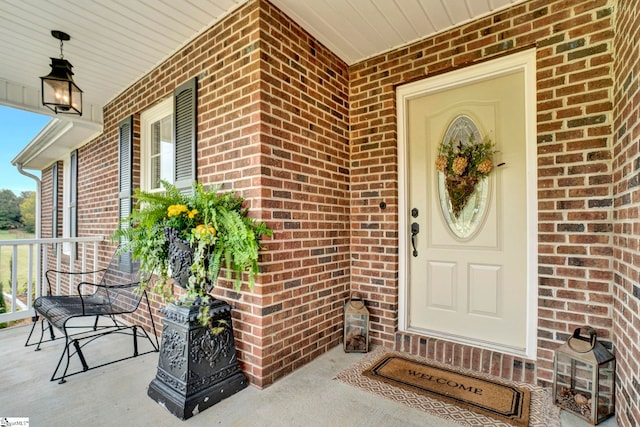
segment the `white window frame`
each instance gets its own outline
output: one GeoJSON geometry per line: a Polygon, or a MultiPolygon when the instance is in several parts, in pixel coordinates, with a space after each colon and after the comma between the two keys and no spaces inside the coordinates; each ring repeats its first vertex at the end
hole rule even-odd
{"type": "MultiPolygon", "coordinates": [[[[162,189],[151,189],[151,124],[166,117],[174,114],[173,103],[173,97],[169,97],[156,105],[141,113],[141,169],[140,186],[143,191],[162,191],[162,189]]],[[[173,158],[174,166],[175,171],[175,158],[173,158]]],[[[172,127],[174,126],[172,119],[172,127]]],[[[173,176],[171,181],[173,181],[173,176]]]]}

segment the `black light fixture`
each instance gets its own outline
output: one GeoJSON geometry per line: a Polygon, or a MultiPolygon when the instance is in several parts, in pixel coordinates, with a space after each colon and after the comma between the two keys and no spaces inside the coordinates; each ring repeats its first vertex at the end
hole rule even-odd
{"type": "Polygon", "coordinates": [[[60,58],[51,58],[51,72],[46,76],[41,77],[41,82],[42,104],[56,113],[62,113],[82,115],[82,90],[74,83],[73,78],[72,66],[63,56],[63,42],[70,40],[70,36],[62,31],[55,30],[51,31],[52,36],[60,41],[60,58]]]}

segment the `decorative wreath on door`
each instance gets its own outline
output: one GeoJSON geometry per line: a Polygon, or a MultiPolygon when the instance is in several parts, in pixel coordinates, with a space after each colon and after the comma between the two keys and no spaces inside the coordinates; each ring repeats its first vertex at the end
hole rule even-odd
{"type": "Polygon", "coordinates": [[[480,179],[487,176],[494,169],[493,158],[495,144],[487,137],[481,140],[475,139],[473,135],[469,135],[469,139],[465,141],[452,139],[441,142],[435,165],[437,170],[445,175],[447,192],[451,203],[451,208],[456,218],[460,215],[470,197],[473,193],[480,179]]]}

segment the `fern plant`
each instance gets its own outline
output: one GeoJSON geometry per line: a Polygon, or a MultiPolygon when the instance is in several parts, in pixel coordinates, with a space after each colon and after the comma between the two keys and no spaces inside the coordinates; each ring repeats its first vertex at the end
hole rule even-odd
{"type": "MultiPolygon", "coordinates": [[[[258,270],[260,240],[263,235],[271,235],[272,231],[264,223],[248,216],[248,209],[243,207],[244,198],[233,192],[219,192],[215,189],[206,189],[201,183],[194,183],[190,194],[185,194],[166,181],[162,181],[165,192],[154,193],[136,190],[135,197],[137,201],[134,210],[122,223],[120,228],[113,233],[112,238],[120,243],[119,253],[130,252],[133,259],[139,261],[141,274],[149,279],[153,273],[157,277],[153,289],[167,301],[176,302],[171,289],[167,284],[171,275],[169,242],[166,229],[176,230],[177,236],[188,244],[193,252],[190,277],[185,287],[186,292],[181,298],[181,303],[200,303],[204,308],[209,301],[209,293],[215,284],[222,269],[226,270],[226,277],[234,282],[235,290],[239,291],[242,285],[243,272],[247,274],[248,289],[253,289],[258,270]]],[[[201,312],[201,322],[206,323],[208,319],[205,312],[201,312]]],[[[141,285],[147,288],[148,280],[141,285]]]]}

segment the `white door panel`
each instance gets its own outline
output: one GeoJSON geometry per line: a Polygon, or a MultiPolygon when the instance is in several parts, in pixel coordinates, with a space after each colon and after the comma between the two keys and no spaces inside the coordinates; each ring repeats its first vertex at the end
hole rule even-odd
{"type": "Polygon", "coordinates": [[[404,113],[406,122],[406,210],[415,209],[415,217],[406,212],[407,233],[412,222],[418,224],[420,230],[415,237],[416,257],[410,239],[406,237],[406,259],[405,308],[406,327],[410,330],[431,332],[441,335],[461,338],[468,341],[488,344],[524,352],[527,346],[527,322],[530,306],[528,298],[528,232],[527,141],[525,95],[525,73],[521,68],[516,70],[474,79],[467,84],[450,85],[407,100],[404,113]],[[486,211],[474,232],[463,238],[456,236],[449,227],[441,206],[435,162],[440,144],[450,123],[461,114],[472,118],[482,136],[488,135],[496,145],[495,163],[506,163],[491,172],[488,178],[488,196],[485,207],[486,211]]]}
{"type": "Polygon", "coordinates": [[[448,262],[440,262],[430,261],[428,265],[428,272],[429,276],[427,280],[427,285],[425,288],[427,297],[426,302],[426,307],[455,311],[457,302],[456,287],[457,280],[456,275],[457,267],[456,263],[448,262]],[[429,286],[434,283],[438,283],[438,286],[429,286]]]}
{"type": "Polygon", "coordinates": [[[501,288],[503,270],[501,266],[495,265],[479,265],[471,264],[469,267],[469,287],[468,291],[469,295],[469,304],[468,313],[472,314],[488,316],[498,318],[502,317],[500,298],[503,292],[501,288]]]}

